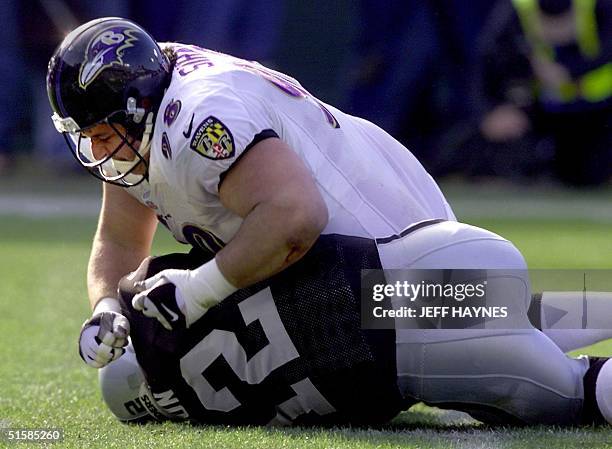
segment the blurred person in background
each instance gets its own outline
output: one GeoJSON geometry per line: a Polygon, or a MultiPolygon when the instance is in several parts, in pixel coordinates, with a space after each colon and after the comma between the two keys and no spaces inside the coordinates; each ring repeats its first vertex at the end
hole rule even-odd
{"type": "Polygon", "coordinates": [[[606,0],[501,0],[491,15],[482,37],[481,52],[476,80],[480,117],[478,146],[483,147],[479,154],[482,166],[488,166],[491,173],[513,176],[533,176],[550,166],[563,183],[578,186],[597,186],[608,181],[611,173],[612,113],[612,1],[606,0]]]}
{"type": "Polygon", "coordinates": [[[186,42],[192,42],[223,53],[229,53],[238,57],[257,61],[264,64],[272,62],[278,45],[284,17],[285,0],[226,0],[222,2],[212,1],[184,0],[185,6],[177,11],[176,21],[178,25],[171,39],[186,42]],[[207,17],[209,20],[200,20],[207,17]]]}
{"type": "Polygon", "coordinates": [[[428,131],[429,135],[424,142],[414,142],[423,145],[423,150],[418,153],[424,164],[434,176],[444,176],[452,172],[469,170],[472,163],[470,152],[461,151],[461,143],[469,136],[473,134],[473,104],[471,88],[472,71],[478,55],[477,43],[488,16],[494,4],[489,0],[473,0],[467,9],[462,0],[432,0],[435,23],[440,42],[440,51],[435,62],[437,69],[438,77],[430,81],[432,94],[422,100],[426,104],[436,97],[433,113],[424,117],[419,113],[404,124],[405,132],[417,133],[424,129],[428,131]]]}
{"type": "Polygon", "coordinates": [[[19,128],[21,99],[17,93],[22,90],[16,88],[19,81],[19,73],[22,73],[21,61],[19,55],[18,39],[16,39],[18,27],[18,12],[16,0],[6,0],[0,10],[0,21],[3,25],[0,29],[0,39],[3,43],[3,62],[0,66],[0,85],[3,93],[0,97],[0,175],[8,174],[12,165],[12,149],[15,143],[13,138],[19,128]]]}
{"type": "Polygon", "coordinates": [[[365,117],[384,128],[408,147],[434,176],[442,176],[456,170],[463,170],[468,163],[465,152],[457,151],[457,141],[463,141],[465,133],[472,133],[473,124],[465,119],[471,115],[470,80],[472,73],[468,68],[473,66],[476,58],[476,42],[491,8],[490,0],[474,0],[467,9],[464,3],[456,0],[434,0],[427,2],[389,0],[381,3],[368,0],[356,2],[356,19],[360,25],[352,43],[355,48],[349,70],[346,109],[356,115],[365,117]]]}
{"type": "Polygon", "coordinates": [[[356,20],[359,25],[354,44],[355,53],[350,63],[346,109],[351,113],[372,121],[408,146],[421,158],[418,149],[426,146],[421,138],[433,128],[439,103],[434,86],[441,75],[442,46],[434,10],[430,2],[389,0],[385,2],[363,0],[358,2],[356,20]]]}
{"type": "Polygon", "coordinates": [[[284,0],[260,0],[256,1],[230,0],[219,2],[204,0],[179,0],[170,3],[159,0],[132,0],[129,17],[141,24],[161,41],[174,41],[194,43],[218,51],[261,62],[268,62],[273,59],[278,44],[284,16],[284,0]]]}

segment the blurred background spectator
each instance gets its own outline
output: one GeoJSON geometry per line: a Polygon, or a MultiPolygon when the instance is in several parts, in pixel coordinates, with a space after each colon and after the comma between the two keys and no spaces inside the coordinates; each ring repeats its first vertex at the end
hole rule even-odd
{"type": "Polygon", "coordinates": [[[466,150],[479,153],[483,167],[488,167],[492,175],[535,177],[550,168],[559,179],[570,185],[599,185],[609,180],[612,165],[612,3],[608,0],[501,0],[492,14],[482,34],[480,58],[475,78],[475,97],[478,103],[480,137],[466,150]]]}
{"type": "Polygon", "coordinates": [[[443,175],[450,171],[462,169],[466,164],[463,156],[456,152],[455,138],[461,136],[465,127],[473,125],[464,121],[471,113],[469,93],[470,68],[474,63],[476,52],[476,41],[491,6],[490,0],[474,0],[467,5],[465,0],[433,0],[425,2],[417,0],[393,0],[383,1],[363,0],[358,2],[358,33],[355,41],[356,53],[349,71],[350,88],[345,109],[374,122],[404,142],[435,175],[443,175]]]}
{"type": "Polygon", "coordinates": [[[612,79],[612,23],[611,0],[432,0],[425,2],[418,0],[309,0],[228,0],[223,2],[204,0],[108,0],[103,2],[67,0],[39,0],[27,3],[4,0],[0,15],[0,37],[5,42],[0,77],[4,95],[0,96],[0,173],[6,172],[13,155],[27,162],[27,154],[45,162],[52,169],[78,169],[50,121],[44,79],[49,56],[66,33],[80,23],[95,17],[112,15],[128,17],[143,25],[157,40],[193,43],[264,63],[298,78],[311,92],[323,100],[375,122],[406,144],[434,175],[495,176],[526,183],[551,177],[573,185],[599,185],[610,179],[612,79]]]}
{"type": "Polygon", "coordinates": [[[0,66],[0,88],[2,92],[0,96],[0,175],[11,172],[13,159],[12,150],[16,143],[14,137],[19,127],[20,118],[24,114],[19,114],[19,110],[22,105],[23,97],[20,93],[25,91],[19,87],[20,72],[24,74],[18,44],[18,17],[17,0],[6,0],[0,10],[0,39],[3,43],[3,62],[0,66]]]}

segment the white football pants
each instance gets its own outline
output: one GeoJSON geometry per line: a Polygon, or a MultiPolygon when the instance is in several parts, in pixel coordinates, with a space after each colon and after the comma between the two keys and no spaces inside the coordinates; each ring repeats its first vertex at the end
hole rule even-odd
{"type": "MultiPolygon", "coordinates": [[[[527,312],[531,296],[525,260],[517,248],[509,241],[489,231],[462,223],[447,221],[417,228],[406,235],[386,243],[379,243],[379,251],[383,269],[475,269],[524,270],[523,287],[514,289],[511,295],[504,294],[504,305],[509,306],[509,312],[524,320],[524,324],[511,329],[396,329],[397,368],[399,386],[405,397],[434,406],[464,411],[482,421],[490,423],[518,423],[575,424],[580,422],[584,394],[583,377],[588,367],[588,360],[584,358],[574,359],[567,356],[547,337],[528,323],[527,312]]],[[[487,297],[487,305],[496,299],[487,297]]]]}

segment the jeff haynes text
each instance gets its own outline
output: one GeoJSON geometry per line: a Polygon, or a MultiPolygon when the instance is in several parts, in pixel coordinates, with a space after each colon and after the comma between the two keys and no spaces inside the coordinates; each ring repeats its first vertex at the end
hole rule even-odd
{"type": "Polygon", "coordinates": [[[377,307],[373,308],[373,316],[376,318],[442,318],[446,317],[451,318],[506,318],[509,314],[506,306],[491,306],[487,307],[483,306],[474,307],[460,306],[434,306],[412,307],[403,306],[396,309],[386,309],[382,307],[377,307]]]}

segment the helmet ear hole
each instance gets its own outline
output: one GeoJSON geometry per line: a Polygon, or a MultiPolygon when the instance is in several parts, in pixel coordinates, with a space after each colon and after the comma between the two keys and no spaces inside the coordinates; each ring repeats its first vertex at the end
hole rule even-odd
{"type": "Polygon", "coordinates": [[[137,133],[138,129],[141,125],[135,122],[130,114],[125,110],[113,112],[105,121],[114,128],[118,128],[116,127],[119,126],[125,129],[129,135],[137,133]]]}
{"type": "Polygon", "coordinates": [[[107,118],[107,122],[110,123],[119,125],[123,125],[128,119],[128,117],[126,111],[120,110],[122,111],[117,111],[110,114],[107,118]]]}

